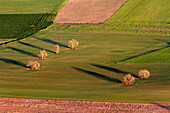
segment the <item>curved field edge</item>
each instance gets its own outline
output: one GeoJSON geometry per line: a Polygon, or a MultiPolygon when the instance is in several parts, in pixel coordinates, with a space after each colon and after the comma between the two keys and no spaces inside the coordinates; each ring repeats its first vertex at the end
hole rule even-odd
{"type": "Polygon", "coordinates": [[[2,39],[16,39],[14,40],[0,44],[2,46],[12,43],[16,41],[27,37],[39,31],[40,30],[45,28],[49,26],[53,21],[56,15],[57,14],[20,14],[22,15],[18,14],[10,14],[12,15],[6,14],[0,16],[2,24],[1,28],[1,32],[0,37],[2,39]]]}
{"type": "Polygon", "coordinates": [[[105,63],[113,59],[118,60],[127,57],[135,52],[139,52],[146,49],[154,49],[156,45],[162,43],[162,42],[155,39],[169,39],[169,37],[167,36],[131,34],[97,33],[91,33],[83,32],[79,33],[72,32],[41,31],[31,36],[26,40],[20,41],[14,45],[0,50],[0,79],[0,96],[3,97],[38,98],[45,99],[68,100],[100,101],[117,102],[154,103],[152,102],[169,104],[168,98],[170,93],[169,92],[169,64],[116,64],[111,63],[107,64],[105,63]],[[148,69],[152,73],[152,77],[150,79],[142,81],[137,79],[135,86],[125,86],[121,85],[121,81],[125,74],[131,73],[136,77],[139,69],[148,69]],[[26,64],[30,61],[38,61],[41,65],[41,69],[37,71],[26,70],[26,64]],[[79,41],[80,45],[77,50],[68,50],[67,48],[68,41],[73,38],[79,41]],[[38,52],[44,49],[47,51],[48,55],[47,59],[37,59],[38,52]],[[52,48],[55,44],[59,44],[61,48],[61,53],[58,55],[53,54],[52,48]]]}
{"type": "Polygon", "coordinates": [[[1,22],[0,31],[0,39],[7,39],[5,40],[11,39],[15,39],[10,41],[5,41],[5,43],[1,43],[0,45],[2,48],[2,45],[5,46],[11,43],[13,43],[19,40],[27,37],[39,31],[40,30],[45,28],[52,24],[57,14],[66,3],[69,0],[59,0],[61,1],[57,1],[55,6],[51,12],[51,13],[33,14],[0,14],[0,24],[1,22]]]}
{"type": "Polygon", "coordinates": [[[169,61],[170,57],[170,46],[168,46],[160,50],[153,52],[143,55],[139,55],[139,56],[128,60],[122,61],[125,63],[133,63],[142,64],[140,63],[145,64],[151,64],[149,63],[156,64],[170,64],[170,59],[169,61]]]}

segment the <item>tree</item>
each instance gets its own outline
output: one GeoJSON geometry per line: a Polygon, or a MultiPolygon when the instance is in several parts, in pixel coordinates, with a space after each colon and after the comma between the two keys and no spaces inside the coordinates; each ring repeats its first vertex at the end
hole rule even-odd
{"type": "Polygon", "coordinates": [[[43,59],[47,56],[48,56],[47,52],[44,50],[39,52],[41,53],[37,56],[41,59],[43,59]]]}
{"type": "Polygon", "coordinates": [[[26,65],[29,66],[31,70],[39,70],[40,68],[40,63],[39,63],[36,61],[31,61],[26,65]]]}
{"type": "Polygon", "coordinates": [[[69,47],[71,48],[69,49],[76,49],[76,48],[79,44],[79,42],[74,39],[73,39],[69,41],[68,46],[69,47]]]}
{"type": "Polygon", "coordinates": [[[144,69],[145,70],[140,70],[138,73],[138,77],[141,79],[146,79],[150,77],[148,76],[151,76],[150,72],[148,70],[144,69]]]}
{"type": "Polygon", "coordinates": [[[59,54],[60,47],[58,46],[60,45],[54,45],[53,50],[55,53],[55,54],[59,54]]]}
{"type": "Polygon", "coordinates": [[[131,74],[126,74],[124,78],[123,76],[123,81],[122,81],[124,85],[133,85],[135,82],[135,77],[131,76],[131,74]]]}

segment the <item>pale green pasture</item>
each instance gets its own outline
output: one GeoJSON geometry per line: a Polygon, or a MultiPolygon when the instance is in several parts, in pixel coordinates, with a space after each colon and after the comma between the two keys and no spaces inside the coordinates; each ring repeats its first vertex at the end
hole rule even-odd
{"type": "Polygon", "coordinates": [[[25,14],[46,13],[51,13],[52,10],[59,5],[61,4],[59,3],[64,1],[62,0],[1,0],[0,3],[0,14],[25,14]]]}

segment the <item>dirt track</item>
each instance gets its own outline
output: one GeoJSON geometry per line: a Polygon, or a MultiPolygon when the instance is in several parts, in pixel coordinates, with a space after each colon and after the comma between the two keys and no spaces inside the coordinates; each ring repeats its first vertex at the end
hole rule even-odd
{"type": "Polygon", "coordinates": [[[54,21],[54,22],[61,23],[97,23],[106,21],[109,18],[124,4],[129,0],[69,0],[69,1],[62,9],[59,13],[54,21]]]}
{"type": "Polygon", "coordinates": [[[33,99],[28,99],[10,98],[0,98],[0,112],[24,112],[30,112],[28,113],[36,112],[61,113],[104,113],[115,113],[119,112],[134,113],[166,113],[170,112],[170,106],[168,105],[151,104],[123,103],[105,102],[95,102],[77,101],[70,101],[52,100],[33,99]]]}

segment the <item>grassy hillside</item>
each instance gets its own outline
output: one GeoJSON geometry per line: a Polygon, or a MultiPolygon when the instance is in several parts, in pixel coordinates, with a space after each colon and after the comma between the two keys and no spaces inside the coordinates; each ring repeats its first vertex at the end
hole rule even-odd
{"type": "Polygon", "coordinates": [[[170,56],[170,47],[154,52],[144,55],[142,55],[138,57],[125,61],[127,63],[136,63],[140,64],[141,63],[146,64],[150,63],[159,64],[170,64],[170,58],[169,60],[170,56]]]}
{"type": "Polygon", "coordinates": [[[20,41],[13,46],[0,50],[0,96],[10,97],[33,98],[53,99],[70,100],[78,100],[101,101],[124,102],[153,103],[159,103],[170,104],[168,99],[170,95],[169,82],[170,64],[128,64],[130,63],[122,64],[113,64],[117,61],[128,58],[131,56],[167,46],[165,45],[156,46],[163,43],[159,40],[169,40],[170,37],[162,35],[150,35],[128,34],[97,33],[56,32],[48,31],[42,31],[24,40],[20,41]],[[122,86],[121,81],[126,73],[133,73],[135,77],[139,69],[147,69],[151,72],[152,76],[150,79],[142,81],[138,80],[134,86],[122,86]],[[35,71],[26,70],[26,65],[29,61],[37,61],[41,63],[41,70],[35,71]],[[67,47],[68,41],[75,38],[80,44],[77,50],[68,50],[67,47]],[[47,51],[48,55],[47,59],[37,59],[37,54],[44,49],[47,51]],[[59,44],[61,48],[61,54],[57,55],[52,52],[53,47],[55,44],[59,44]]]}
{"type": "Polygon", "coordinates": [[[30,14],[37,13],[35,14],[40,13],[50,13],[55,10],[56,12],[58,8],[63,2],[67,1],[69,0],[1,0],[0,3],[0,14],[30,14]]]}
{"type": "Polygon", "coordinates": [[[169,15],[170,7],[170,1],[168,0],[129,0],[126,4],[113,15],[110,19],[105,22],[107,24],[113,24],[117,22],[137,23],[160,23],[164,24],[170,23],[170,13],[169,15]]]}

